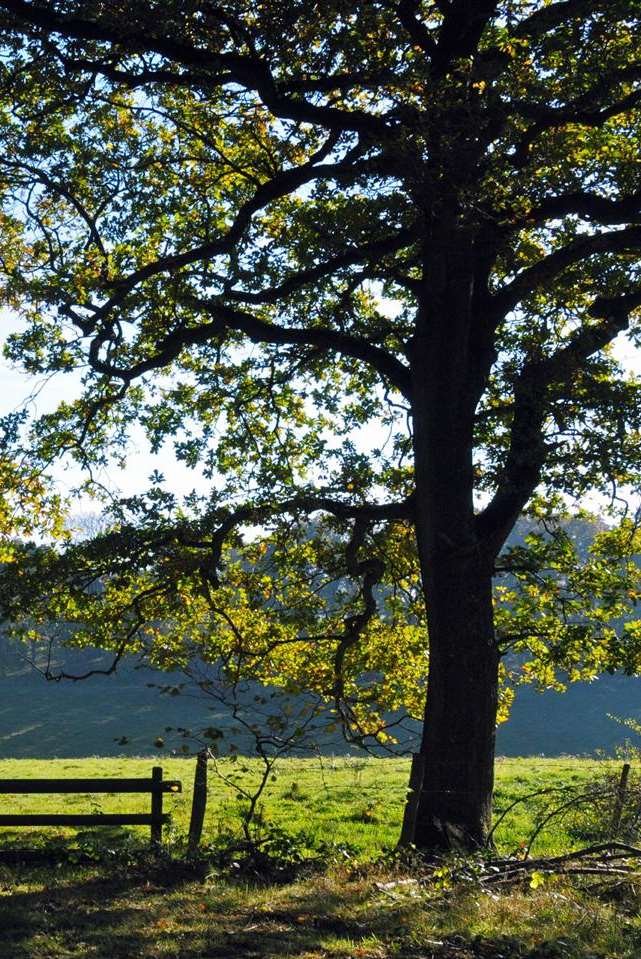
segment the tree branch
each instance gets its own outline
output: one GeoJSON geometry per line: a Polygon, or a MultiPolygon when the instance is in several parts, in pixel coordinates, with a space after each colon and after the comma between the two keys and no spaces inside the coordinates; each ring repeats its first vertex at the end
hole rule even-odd
{"type": "Polygon", "coordinates": [[[78,72],[83,71],[94,76],[102,76],[115,83],[133,90],[145,86],[156,84],[171,86],[184,86],[194,88],[214,88],[226,85],[233,81],[233,75],[229,72],[222,72],[218,74],[211,74],[188,72],[179,72],[169,69],[149,69],[129,70],[116,67],[113,61],[101,60],[90,60],[85,58],[67,57],[58,50],[58,55],[65,68],[70,72],[78,72]]]}
{"type": "Polygon", "coordinates": [[[369,162],[357,165],[346,162],[331,164],[322,163],[335,144],[335,135],[331,135],[322,147],[306,162],[294,168],[285,170],[257,188],[253,196],[240,208],[227,232],[220,237],[183,252],[170,254],[148,263],[124,277],[111,283],[115,291],[101,306],[94,308],[91,320],[84,319],[72,311],[67,310],[69,316],[86,335],[96,328],[99,322],[105,320],[113,309],[123,303],[131,291],[139,284],[161,273],[170,272],[199,261],[212,259],[230,252],[243,236],[254,215],[270,203],[287,195],[316,178],[356,177],[371,169],[369,162]]]}
{"type": "MultiPolygon", "coordinates": [[[[522,138],[515,146],[512,159],[516,167],[524,166],[527,162],[531,147],[540,135],[550,130],[569,124],[574,124],[592,127],[600,127],[609,120],[626,112],[641,103],[641,90],[635,90],[606,106],[589,108],[582,105],[593,95],[589,93],[584,95],[579,100],[562,107],[555,108],[533,104],[517,104],[517,111],[523,115],[536,118],[536,122],[527,130],[522,138]]],[[[612,83],[627,79],[641,79],[641,65],[636,65],[624,71],[629,76],[624,77],[614,76],[612,83]]],[[[608,83],[601,81],[597,89],[601,90],[604,97],[607,93],[608,83]]]]}
{"type": "MultiPolygon", "coordinates": [[[[66,69],[73,71],[85,71],[94,75],[100,75],[116,83],[132,89],[155,84],[208,88],[216,88],[233,82],[234,78],[231,72],[222,72],[218,74],[187,72],[176,72],[169,69],[149,69],[129,70],[116,66],[114,60],[93,60],[77,57],[69,57],[57,52],[66,69]]],[[[391,70],[382,70],[376,73],[355,72],[331,74],[324,77],[301,76],[300,78],[279,81],[278,88],[282,95],[313,93],[332,93],[338,91],[347,91],[356,87],[368,89],[376,89],[385,84],[398,84],[399,77],[391,70]]]]}
{"type": "Polygon", "coordinates": [[[224,82],[234,82],[257,93],[264,105],[278,118],[311,123],[334,131],[379,132],[388,130],[388,123],[384,118],[354,110],[344,110],[331,106],[318,105],[284,95],[280,90],[266,62],[259,57],[217,51],[184,43],[183,33],[160,37],[144,27],[132,28],[125,22],[111,23],[84,18],[80,16],[65,16],[58,13],[52,5],[37,5],[20,0],[0,0],[0,10],[12,15],[18,22],[72,39],[105,42],[131,53],[154,52],[176,63],[189,68],[197,68],[212,77],[212,72],[224,82]]]}
{"type": "Polygon", "coordinates": [[[223,546],[227,536],[238,527],[247,524],[257,525],[276,515],[304,513],[310,515],[316,512],[327,512],[340,519],[357,521],[359,524],[395,521],[412,520],[414,516],[414,495],[410,495],[405,500],[383,504],[367,503],[348,503],[320,493],[302,493],[287,500],[274,503],[243,505],[228,513],[224,519],[216,521],[217,525],[206,541],[195,542],[189,538],[182,540],[188,545],[205,548],[210,552],[211,568],[210,581],[217,586],[217,570],[221,560],[223,546]]]}
{"type": "Polygon", "coordinates": [[[539,262],[519,273],[516,278],[501,289],[490,298],[490,309],[504,316],[533,291],[543,284],[548,284],[566,268],[599,253],[632,252],[641,250],[641,225],[636,225],[625,229],[592,234],[582,237],[542,258],[539,262]]]}
{"type": "Polygon", "coordinates": [[[407,399],[411,397],[411,384],[409,368],[399,361],[392,353],[360,337],[323,327],[310,327],[306,329],[293,329],[272,324],[246,313],[238,311],[213,303],[205,305],[200,301],[196,301],[213,315],[217,316],[230,328],[244,333],[254,342],[313,346],[364,361],[372,367],[407,399]]]}
{"type": "Polygon", "coordinates": [[[362,514],[355,519],[352,534],[346,546],[345,553],[347,572],[355,578],[362,577],[361,597],[363,601],[362,611],[346,619],[344,631],[334,654],[334,680],[333,693],[335,704],[339,714],[342,714],[344,695],[344,678],[343,671],[345,659],[349,649],[358,643],[363,631],[376,613],[377,603],[374,591],[385,571],[384,563],[378,558],[370,556],[362,560],[358,558],[359,551],[364,544],[366,534],[370,523],[362,514]]]}
{"type": "Polygon", "coordinates": [[[338,254],[324,262],[294,274],[277,286],[270,287],[257,291],[245,291],[232,288],[224,291],[224,297],[233,301],[257,304],[272,304],[307,285],[334,273],[338,269],[358,263],[376,256],[394,252],[411,244],[416,236],[415,231],[406,228],[392,236],[378,239],[338,254]]]}
{"type": "Polygon", "coordinates": [[[572,214],[596,222],[600,225],[610,225],[629,224],[641,215],[641,189],[632,193],[613,199],[584,191],[577,191],[562,195],[549,197],[531,209],[522,224],[533,225],[572,214]]]}
{"type": "Polygon", "coordinates": [[[517,37],[537,38],[556,28],[560,24],[564,23],[575,17],[584,17],[595,12],[595,7],[599,7],[594,0],[561,0],[561,2],[551,3],[535,11],[528,17],[518,23],[512,30],[513,35],[517,37]]]}
{"type": "Polygon", "coordinates": [[[230,330],[245,334],[252,342],[289,345],[312,346],[361,360],[371,366],[406,398],[410,398],[411,388],[409,369],[388,351],[361,338],[325,327],[310,327],[306,329],[289,328],[269,323],[252,315],[215,302],[192,297],[183,297],[183,303],[216,317],[213,322],[195,327],[179,327],[157,342],[155,355],[125,368],[100,360],[99,352],[107,338],[105,332],[94,339],[90,347],[89,362],[96,371],[129,382],[145,373],[168,365],[188,346],[223,340],[230,330]]]}
{"type": "Polygon", "coordinates": [[[27,172],[49,190],[67,200],[86,224],[92,241],[104,259],[108,259],[107,253],[97,228],[96,221],[82,203],[68,187],[52,178],[43,170],[38,167],[22,161],[15,161],[3,156],[0,160],[0,164],[10,169],[27,172]]]}
{"type": "Polygon", "coordinates": [[[341,519],[359,519],[370,522],[399,521],[413,518],[414,508],[414,497],[409,495],[405,500],[382,504],[365,502],[359,503],[349,503],[321,493],[301,493],[289,499],[274,503],[247,504],[234,510],[219,524],[215,535],[226,535],[239,525],[262,522],[274,515],[280,515],[286,513],[302,513],[327,512],[341,519]]]}
{"type": "Polygon", "coordinates": [[[421,5],[420,0],[400,0],[396,8],[396,12],[399,20],[411,39],[414,45],[423,50],[429,57],[433,56],[436,50],[436,45],[428,30],[418,17],[421,5]]]}
{"type": "Polygon", "coordinates": [[[628,326],[630,313],[641,305],[641,289],[611,298],[600,297],[595,300],[590,310],[591,315],[602,318],[601,322],[583,327],[572,336],[567,344],[545,359],[528,361],[524,366],[514,388],[513,418],[510,433],[510,445],[502,477],[492,500],[476,518],[477,535],[496,556],[507,535],[539,482],[547,451],[544,433],[544,423],[547,412],[548,389],[551,385],[570,387],[574,377],[588,358],[602,349],[628,326]]]}
{"type": "Polygon", "coordinates": [[[550,121],[554,124],[558,123],[558,118],[567,115],[567,119],[572,122],[589,122],[590,117],[601,108],[603,110],[603,100],[609,97],[613,87],[622,84],[630,83],[641,79],[641,62],[633,62],[607,73],[603,73],[591,87],[573,100],[561,106],[552,107],[545,103],[539,103],[521,100],[516,100],[515,105],[518,113],[527,118],[539,121],[550,121]],[[576,116],[580,117],[585,114],[588,120],[575,120],[576,116]]]}
{"type": "Polygon", "coordinates": [[[472,56],[477,53],[480,40],[485,28],[497,9],[499,0],[451,0],[445,11],[443,22],[439,30],[436,48],[432,56],[432,71],[435,77],[440,78],[446,73],[451,63],[455,60],[472,56]]]}

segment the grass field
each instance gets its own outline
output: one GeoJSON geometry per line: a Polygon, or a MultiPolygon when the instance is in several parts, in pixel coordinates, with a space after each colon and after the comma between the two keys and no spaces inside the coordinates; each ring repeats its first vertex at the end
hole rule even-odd
{"type": "MultiPolygon", "coordinates": [[[[353,849],[358,857],[375,858],[386,847],[392,847],[398,838],[409,773],[409,760],[400,759],[323,758],[319,759],[287,759],[278,767],[264,794],[262,817],[292,833],[304,833],[311,846],[331,838],[334,843],[353,849]]],[[[179,833],[186,831],[190,814],[194,759],[133,759],[94,758],[79,760],[0,760],[0,778],[55,777],[148,777],[153,764],[162,762],[165,778],[180,779],[184,785],[182,794],[166,798],[166,810],[172,813],[172,828],[179,833]]],[[[588,784],[605,769],[616,769],[615,763],[574,759],[504,759],[497,762],[495,806],[499,812],[517,798],[545,787],[588,784]]],[[[259,763],[241,757],[235,762],[219,760],[220,776],[210,769],[205,841],[237,825],[241,808],[236,791],[221,778],[236,777],[239,784],[250,787],[257,779],[259,763]]],[[[138,795],[98,795],[88,796],[10,796],[11,812],[139,812],[147,810],[150,798],[138,795]]],[[[540,809],[540,800],[517,807],[495,834],[499,848],[507,854],[530,835],[534,813],[540,809]]],[[[534,850],[548,854],[565,849],[573,843],[562,822],[552,824],[540,837],[534,850]]],[[[2,841],[24,840],[24,828],[13,833],[8,828],[0,831],[2,841]]],[[[42,835],[52,836],[53,829],[42,829],[42,835]]]]}
{"type": "MultiPolygon", "coordinates": [[[[205,866],[197,877],[185,870],[177,859],[155,866],[149,861],[116,857],[81,866],[68,861],[50,866],[0,865],[0,920],[2,931],[1,959],[135,959],[215,957],[333,959],[432,959],[637,959],[641,954],[641,925],[636,880],[603,893],[582,885],[551,881],[538,888],[511,888],[507,894],[481,892],[476,886],[449,888],[446,881],[428,889],[397,880],[411,878],[411,871],[380,857],[397,842],[408,775],[406,760],[285,760],[269,785],[261,815],[266,833],[276,825],[293,837],[306,855],[324,849],[324,868],[294,882],[275,884],[234,877],[234,870],[205,866]]],[[[499,812],[519,797],[544,787],[588,786],[614,766],[594,761],[567,759],[508,759],[497,763],[496,806],[499,812]]],[[[84,760],[9,760],[0,762],[0,778],[53,777],[148,776],[155,759],[88,759],[84,760]]],[[[77,811],[144,811],[150,799],[137,795],[1,796],[0,809],[12,812],[77,811]]],[[[238,827],[240,806],[233,789],[211,770],[204,844],[214,846],[238,827]]],[[[165,841],[176,858],[189,820],[194,759],[166,759],[162,763],[166,778],[182,779],[184,793],[166,798],[173,819],[165,841]]],[[[555,793],[518,805],[497,832],[497,844],[504,854],[519,848],[555,797],[555,793]]],[[[552,854],[584,842],[574,820],[561,817],[539,835],[533,854],[552,854]]],[[[72,850],[78,840],[73,831],[1,829],[0,848],[34,846],[57,839],[72,850]]],[[[238,775],[246,786],[257,775],[255,763],[242,759],[222,762],[220,772],[226,777],[238,775]]],[[[142,851],[146,832],[137,830],[142,851]]],[[[112,839],[107,832],[102,845],[108,847],[112,839]]]]}

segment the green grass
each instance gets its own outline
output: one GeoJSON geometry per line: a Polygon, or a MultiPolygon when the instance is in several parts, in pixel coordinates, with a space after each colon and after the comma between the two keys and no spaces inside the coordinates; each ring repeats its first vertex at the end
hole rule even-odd
{"type": "MultiPolygon", "coordinates": [[[[284,955],[305,959],[596,959],[637,959],[641,953],[641,895],[635,881],[597,889],[589,882],[549,882],[536,890],[527,886],[489,894],[472,885],[441,889],[408,883],[387,885],[412,874],[405,868],[376,862],[385,848],[393,847],[398,835],[408,772],[406,760],[324,759],[283,761],[266,794],[262,816],[291,833],[304,834],[309,848],[331,840],[335,849],[323,871],[289,884],[255,884],[213,868],[196,878],[177,862],[159,867],[133,859],[79,866],[69,862],[45,867],[0,865],[0,922],[3,959],[148,959],[237,957],[241,959],[275,959],[284,955]]],[[[503,808],[519,796],[545,787],[588,784],[613,766],[601,762],[569,759],[508,759],[497,762],[497,809],[503,808]]],[[[10,760],[0,762],[0,778],[53,777],[147,776],[155,760],[148,759],[10,760]]],[[[148,796],[97,795],[0,797],[2,809],[13,812],[74,811],[144,811],[148,796]]],[[[205,843],[238,826],[239,805],[232,789],[211,771],[205,843]]],[[[194,759],[165,759],[165,777],[183,780],[183,795],[166,797],[174,818],[167,842],[186,831],[189,817],[194,759]]],[[[507,853],[528,836],[542,805],[534,801],[517,806],[497,836],[501,850],[507,853]]],[[[542,835],[534,853],[552,853],[581,843],[563,818],[542,835]]],[[[49,842],[56,830],[4,830],[0,831],[0,847],[49,842]]],[[[241,758],[235,764],[225,760],[220,771],[250,781],[257,765],[241,758]]],[[[61,840],[73,846],[73,831],[59,831],[61,840]]]]}
{"type": "MultiPolygon", "coordinates": [[[[330,838],[338,845],[346,844],[362,857],[376,857],[384,847],[392,847],[398,839],[410,765],[403,759],[323,759],[289,759],[280,763],[261,803],[263,818],[293,833],[304,832],[312,846],[330,838]]],[[[181,779],[184,793],[166,798],[166,809],[172,813],[174,830],[186,831],[190,814],[194,759],[136,759],[92,758],[79,760],[6,760],[0,762],[0,778],[147,777],[154,762],[162,762],[165,778],[181,779]]],[[[604,770],[614,768],[611,762],[569,759],[504,759],[497,762],[495,806],[498,812],[521,796],[545,787],[587,784],[604,770]]],[[[149,797],[142,795],[34,795],[0,797],[0,807],[15,812],[139,812],[148,810],[149,797]]],[[[211,769],[205,835],[210,838],[238,825],[240,806],[235,790],[211,769]]],[[[534,816],[542,809],[541,799],[517,806],[495,834],[500,849],[506,853],[519,846],[531,834],[534,816]]],[[[537,852],[550,853],[569,848],[574,841],[563,821],[551,823],[534,846],[537,852]]],[[[236,777],[240,785],[249,786],[256,782],[259,763],[241,757],[234,763],[229,760],[219,761],[220,772],[226,777],[236,777]]],[[[24,838],[24,831],[0,830],[0,839],[24,838]]],[[[46,829],[42,834],[51,835],[54,830],[46,829]]]]}

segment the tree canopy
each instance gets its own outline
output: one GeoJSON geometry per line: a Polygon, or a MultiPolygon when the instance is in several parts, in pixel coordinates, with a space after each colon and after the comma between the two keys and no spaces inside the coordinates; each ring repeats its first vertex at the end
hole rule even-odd
{"type": "Polygon", "coordinates": [[[420,716],[430,671],[424,756],[433,769],[446,770],[436,739],[455,757],[422,814],[435,828],[420,841],[481,839],[486,827],[499,660],[508,650],[526,657],[521,674],[554,683],[559,668],[590,676],[602,669],[639,669],[639,629],[611,625],[640,594],[633,554],[639,545],[634,516],[600,535],[580,575],[571,538],[537,528],[524,546],[497,560],[511,528],[526,508],[541,523],[592,492],[609,492],[613,512],[640,483],[641,391],[609,347],[622,334],[635,346],[639,336],[641,221],[639,0],[385,0],[366,2],[63,2],[0,0],[0,179],[4,201],[0,237],[4,303],[24,321],[8,340],[7,355],[33,374],[82,372],[83,395],[35,421],[24,443],[35,469],[65,455],[80,463],[94,492],[97,468],[125,458],[131,423],[141,424],[154,451],[170,441],[179,459],[203,472],[212,488],[180,502],[160,476],[136,497],[109,505],[110,529],[90,542],[59,551],[30,545],[1,589],[6,614],[75,621],[78,640],[146,653],[156,664],[175,667],[195,656],[332,701],[352,735],[386,736],[387,714],[405,710],[420,716]],[[484,797],[470,813],[462,767],[484,797]],[[513,577],[499,588],[492,619],[491,579],[507,572],[513,577]]]}

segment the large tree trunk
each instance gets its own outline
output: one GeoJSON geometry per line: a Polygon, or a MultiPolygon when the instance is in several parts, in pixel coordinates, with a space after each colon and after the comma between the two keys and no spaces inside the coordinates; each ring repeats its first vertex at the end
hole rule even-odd
{"type": "Polygon", "coordinates": [[[422,771],[422,781],[414,808],[413,825],[406,821],[402,836],[422,849],[472,849],[485,843],[489,832],[492,796],[499,657],[493,629],[492,580],[494,557],[478,538],[474,514],[474,418],[476,405],[488,362],[482,354],[472,307],[474,296],[472,248],[464,232],[440,229],[434,231],[426,298],[419,312],[412,354],[413,386],[413,415],[416,497],[416,530],[428,621],[430,662],[423,739],[413,772],[422,771]]]}
{"type": "Polygon", "coordinates": [[[498,683],[498,653],[494,639],[492,619],[491,576],[470,561],[438,565],[430,579],[428,594],[430,641],[430,663],[425,719],[420,754],[422,777],[413,832],[413,844],[422,849],[460,848],[467,850],[484,845],[490,828],[498,683]]]}
{"type": "Polygon", "coordinates": [[[439,426],[422,433],[422,416],[415,416],[417,499],[416,528],[426,602],[430,658],[423,738],[413,773],[422,772],[413,828],[406,822],[403,835],[421,849],[475,848],[485,843],[490,826],[498,687],[499,654],[493,627],[492,581],[494,556],[476,537],[472,500],[471,443],[452,429],[444,437],[439,426]]]}

